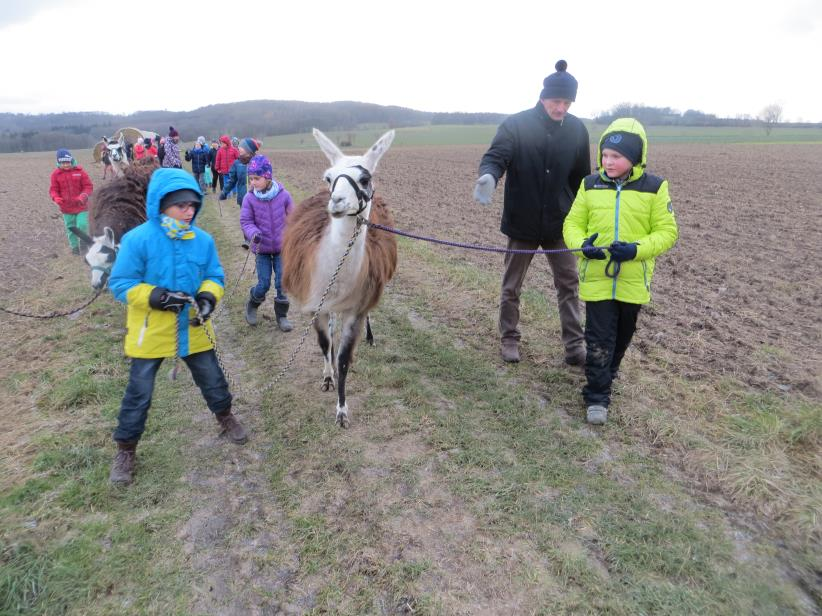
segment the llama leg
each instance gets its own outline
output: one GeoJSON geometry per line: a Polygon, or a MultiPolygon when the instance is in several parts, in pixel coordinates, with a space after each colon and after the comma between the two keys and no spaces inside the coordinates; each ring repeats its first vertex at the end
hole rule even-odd
{"type": "Polygon", "coordinates": [[[366,315],[366,339],[367,343],[371,346],[375,346],[375,343],[373,334],[370,323],[370,315],[366,315]]]}
{"type": "Polygon", "coordinates": [[[333,346],[331,336],[329,330],[329,314],[320,314],[315,322],[314,326],[317,333],[318,343],[322,352],[324,360],[322,391],[332,391],[335,387],[333,365],[333,346]]]}
{"type": "Polygon", "coordinates": [[[340,339],[340,346],[337,358],[338,382],[338,401],[336,411],[336,423],[343,428],[349,427],[349,412],[346,401],[345,390],[346,377],[353,358],[353,352],[358,338],[361,334],[362,330],[363,319],[361,315],[354,315],[343,318],[340,339]]]}

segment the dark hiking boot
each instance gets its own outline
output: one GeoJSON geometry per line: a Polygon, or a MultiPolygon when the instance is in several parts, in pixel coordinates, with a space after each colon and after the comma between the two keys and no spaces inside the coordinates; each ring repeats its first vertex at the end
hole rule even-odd
{"type": "Polygon", "coordinates": [[[594,425],[602,425],[606,423],[607,419],[608,411],[607,407],[600,405],[591,405],[587,407],[586,416],[587,423],[594,425]]]}
{"type": "Polygon", "coordinates": [[[274,307],[276,319],[279,329],[283,332],[288,332],[292,331],[293,327],[292,323],[287,318],[287,314],[290,306],[289,301],[275,300],[274,307]]]}
{"type": "Polygon", "coordinates": [[[579,348],[566,352],[565,359],[565,363],[571,366],[584,366],[586,359],[586,352],[584,347],[579,347],[579,348]]]}
{"type": "Polygon", "coordinates": [[[72,255],[78,255],[80,254],[80,250],[79,247],[72,247],[71,250],[72,255]]]}
{"type": "Polygon", "coordinates": [[[261,305],[262,301],[258,301],[252,296],[250,296],[245,308],[245,318],[248,324],[252,326],[256,326],[258,321],[257,320],[257,308],[261,305]]]}
{"type": "Polygon", "coordinates": [[[503,340],[501,344],[501,355],[504,361],[510,363],[516,363],[520,361],[520,355],[518,342],[514,340],[503,340]]]}
{"type": "Polygon", "coordinates": [[[248,438],[248,434],[246,430],[230,409],[222,414],[216,414],[215,417],[222,429],[220,434],[225,436],[235,444],[243,444],[247,442],[248,438]]]}
{"type": "Polygon", "coordinates": [[[132,483],[135,464],[136,451],[137,441],[127,442],[117,441],[118,451],[113,461],[110,473],[110,482],[119,485],[128,485],[132,483]]]}

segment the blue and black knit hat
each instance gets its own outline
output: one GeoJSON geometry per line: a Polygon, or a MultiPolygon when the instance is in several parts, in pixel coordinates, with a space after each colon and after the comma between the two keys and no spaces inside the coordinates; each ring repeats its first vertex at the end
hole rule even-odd
{"type": "Polygon", "coordinates": [[[57,161],[58,163],[67,162],[73,162],[73,157],[69,150],[64,148],[62,148],[57,150],[56,155],[57,161]]]}
{"type": "Polygon", "coordinates": [[[571,74],[566,71],[568,63],[564,60],[559,60],[555,66],[556,72],[546,77],[543,81],[543,88],[540,95],[540,99],[563,99],[575,101],[578,87],[578,82],[571,74]]]}
{"type": "Polygon", "coordinates": [[[642,157],[643,142],[640,136],[634,133],[622,131],[618,131],[610,133],[604,137],[600,144],[600,150],[609,149],[616,151],[630,161],[633,165],[637,165],[641,161],[642,157]]]}
{"type": "Polygon", "coordinates": [[[253,155],[256,154],[261,144],[256,140],[252,138],[245,138],[240,142],[239,146],[246,150],[248,152],[253,155]]]}

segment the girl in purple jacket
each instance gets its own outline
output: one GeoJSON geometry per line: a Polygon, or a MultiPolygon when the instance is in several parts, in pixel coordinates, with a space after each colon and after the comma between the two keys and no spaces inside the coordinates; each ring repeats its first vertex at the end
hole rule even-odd
{"type": "Polygon", "coordinates": [[[257,323],[257,309],[265,299],[266,294],[270,289],[273,272],[276,295],[274,306],[278,327],[283,332],[291,331],[293,327],[287,317],[289,302],[282,289],[282,275],[280,254],[287,216],[293,208],[293,200],[284,186],[273,179],[272,165],[264,155],[256,155],[250,161],[247,168],[249,189],[242,201],[240,220],[242,231],[252,250],[256,255],[256,264],[258,284],[250,289],[250,296],[245,309],[245,320],[254,327],[257,323]]]}

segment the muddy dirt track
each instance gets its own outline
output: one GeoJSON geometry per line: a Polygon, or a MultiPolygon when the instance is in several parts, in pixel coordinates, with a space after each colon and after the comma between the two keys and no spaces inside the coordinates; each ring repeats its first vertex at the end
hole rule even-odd
{"type": "MultiPolygon", "coordinates": [[[[817,257],[822,241],[822,208],[813,178],[822,152],[821,145],[651,145],[649,171],[668,178],[680,230],[678,246],[660,259],[654,281],[653,302],[642,314],[636,341],[638,350],[665,354],[672,369],[685,378],[694,379],[731,375],[759,389],[799,392],[814,399],[822,395],[822,275],[817,257]]],[[[500,186],[491,207],[475,205],[470,196],[483,147],[394,148],[382,162],[377,188],[393,209],[400,229],[451,240],[501,246],[505,238],[498,232],[503,190],[500,186]]],[[[0,292],[7,296],[33,282],[46,282],[57,261],[69,258],[59,213],[48,197],[48,176],[52,167],[51,153],[5,155],[0,170],[0,193],[4,222],[0,239],[0,292]]],[[[271,152],[275,170],[297,194],[316,191],[326,160],[320,152],[271,152]]],[[[500,255],[443,248],[456,260],[466,260],[502,271],[500,255]]],[[[538,257],[525,286],[549,288],[551,284],[543,259],[538,257]]],[[[86,163],[94,182],[99,185],[101,172],[97,165],[86,163]]]]}

